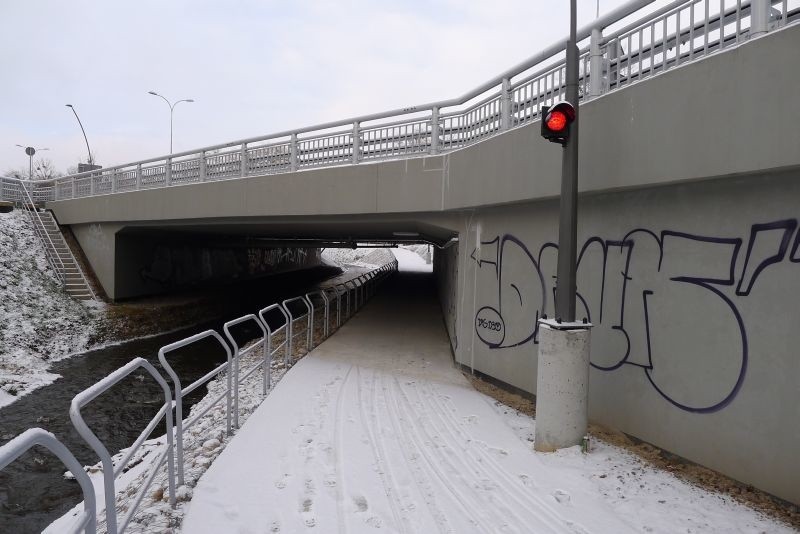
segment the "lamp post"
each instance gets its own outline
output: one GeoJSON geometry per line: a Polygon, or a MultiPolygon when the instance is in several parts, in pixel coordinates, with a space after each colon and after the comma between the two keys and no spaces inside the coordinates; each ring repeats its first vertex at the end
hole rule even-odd
{"type": "Polygon", "coordinates": [[[16,146],[24,149],[26,154],[29,156],[29,175],[28,179],[33,181],[32,168],[32,159],[35,154],[37,150],[42,151],[46,151],[50,148],[39,148],[37,149],[31,146],[26,147],[17,143],[16,146]]]}
{"type": "Polygon", "coordinates": [[[170,155],[173,151],[173,115],[174,109],[178,104],[182,102],[187,102],[192,103],[195,101],[192,99],[182,99],[172,103],[165,97],[153,91],[148,91],[148,94],[162,98],[166,102],[170,109],[170,155]]]}
{"type": "Polygon", "coordinates": [[[88,164],[93,167],[94,161],[85,131],[81,121],[73,105],[69,104],[64,105],[72,110],[78,122],[83,134],[87,148],[88,154],[88,164]]]}

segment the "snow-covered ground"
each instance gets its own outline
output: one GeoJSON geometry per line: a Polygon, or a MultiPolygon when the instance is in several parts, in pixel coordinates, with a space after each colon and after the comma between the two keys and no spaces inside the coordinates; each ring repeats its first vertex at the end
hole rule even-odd
{"type": "Polygon", "coordinates": [[[722,496],[683,483],[670,473],[650,468],[623,450],[597,442],[588,455],[575,448],[552,454],[535,453],[532,447],[534,421],[475,391],[451,362],[448,342],[442,329],[435,300],[415,294],[414,283],[398,283],[388,295],[380,295],[366,309],[289,372],[198,482],[181,531],[187,534],[230,532],[385,532],[426,533],[430,532],[611,533],[634,532],[787,533],[793,530],[722,496]]]}
{"type": "Polygon", "coordinates": [[[82,302],[73,300],[62,291],[44,257],[44,253],[27,219],[27,214],[20,209],[7,213],[0,213],[0,407],[11,403],[21,396],[58,378],[47,370],[52,363],[74,353],[86,350],[96,327],[96,320],[103,305],[94,301],[82,302]]]}

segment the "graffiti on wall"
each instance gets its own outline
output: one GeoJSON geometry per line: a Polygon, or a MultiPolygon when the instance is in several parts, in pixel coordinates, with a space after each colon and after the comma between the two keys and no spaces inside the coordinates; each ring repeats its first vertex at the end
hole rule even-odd
{"type": "Polygon", "coordinates": [[[163,286],[180,286],[215,280],[236,280],[283,272],[288,270],[316,265],[320,258],[318,249],[292,248],[229,247],[230,248],[161,244],[154,247],[150,258],[146,266],[140,269],[140,276],[143,281],[155,282],[163,286]]]}
{"type": "MultiPolygon", "coordinates": [[[[749,358],[747,329],[739,309],[744,301],[757,291],[759,279],[781,262],[800,263],[800,236],[797,219],[784,219],[751,226],[749,238],[700,235],[668,230],[633,229],[617,240],[594,236],[584,242],[579,252],[577,314],[593,323],[591,365],[597,370],[611,372],[624,368],[639,368],[657,393],[679,409],[695,413],[712,413],[723,409],[733,401],[745,380],[749,358]]],[[[504,349],[538,343],[538,319],[543,315],[553,316],[556,286],[557,244],[547,242],[533,252],[520,239],[508,233],[480,243],[470,255],[478,267],[479,280],[493,283],[490,301],[477,310],[474,324],[477,337],[490,349],[504,349]]]]}

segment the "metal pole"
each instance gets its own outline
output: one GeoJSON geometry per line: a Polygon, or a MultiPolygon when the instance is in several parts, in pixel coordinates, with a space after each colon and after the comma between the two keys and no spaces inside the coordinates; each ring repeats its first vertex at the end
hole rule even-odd
{"type": "Polygon", "coordinates": [[[75,109],[71,104],[67,104],[66,107],[69,107],[73,112],[75,116],[78,121],[84,137],[87,148],[88,154],[88,161],[89,165],[93,165],[93,157],[89,146],[88,139],[81,121],[75,109]]]}
{"type": "Polygon", "coordinates": [[[562,184],[560,202],[559,239],[556,302],[556,317],[568,322],[575,321],[577,239],[577,198],[578,164],[579,114],[578,95],[578,70],[579,54],[576,37],[577,0],[570,0],[570,37],[567,45],[566,64],[566,98],[575,108],[575,117],[570,129],[570,134],[563,151],[562,168],[562,184]]]}
{"type": "Polygon", "coordinates": [[[174,153],[173,152],[173,119],[174,105],[170,105],[170,154],[174,153]]]}

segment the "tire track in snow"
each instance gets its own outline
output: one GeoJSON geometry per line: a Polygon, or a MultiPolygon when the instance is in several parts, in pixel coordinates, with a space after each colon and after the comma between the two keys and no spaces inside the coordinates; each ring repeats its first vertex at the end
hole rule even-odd
{"type": "Polygon", "coordinates": [[[461,472],[453,467],[446,456],[439,451],[439,445],[426,431],[423,424],[417,423],[415,415],[419,415],[420,422],[424,418],[424,414],[416,414],[413,406],[403,392],[396,377],[392,375],[389,390],[396,391],[400,394],[390,393],[398,414],[402,411],[409,426],[407,434],[417,447],[428,468],[429,475],[439,480],[444,488],[450,493],[457,504],[461,507],[465,517],[482,532],[497,532],[497,524],[503,524],[502,518],[494,518],[486,517],[486,510],[480,501],[458,489],[458,486],[469,487],[461,472]],[[454,479],[457,483],[453,484],[454,479]]]}
{"type": "Polygon", "coordinates": [[[337,491],[337,501],[336,505],[338,530],[339,534],[346,534],[348,531],[343,509],[344,501],[344,496],[346,493],[343,472],[343,448],[342,429],[343,417],[344,391],[354,365],[350,365],[346,373],[338,390],[336,406],[336,410],[334,418],[334,429],[335,469],[337,483],[336,487],[337,491]]]}
{"type": "MultiPolygon", "coordinates": [[[[416,458],[424,458],[418,445],[413,440],[406,437],[408,435],[399,428],[401,420],[396,401],[385,384],[385,378],[382,373],[378,373],[384,396],[384,400],[394,434],[405,461],[421,493],[425,498],[425,503],[441,534],[455,534],[455,530],[451,526],[444,511],[438,506],[430,475],[425,477],[424,470],[418,461],[412,456],[413,452],[409,455],[409,450],[417,450],[416,458]]],[[[469,511],[464,508],[465,515],[469,517],[469,511]]]]}
{"type": "Polygon", "coordinates": [[[371,409],[368,417],[366,412],[362,393],[363,383],[361,376],[361,368],[356,366],[358,393],[358,401],[361,423],[367,433],[373,455],[375,459],[377,470],[389,502],[396,527],[403,534],[409,532],[406,527],[408,519],[404,513],[399,493],[399,487],[394,483],[395,478],[392,472],[385,449],[383,441],[383,435],[377,422],[377,410],[375,388],[375,370],[369,384],[369,393],[371,409]]]}
{"type": "MultiPolygon", "coordinates": [[[[448,397],[442,402],[440,394],[430,382],[424,382],[423,391],[427,394],[420,394],[421,401],[428,404],[429,412],[436,415],[442,423],[442,429],[451,435],[450,442],[462,451],[472,462],[468,462],[460,455],[453,456],[461,459],[467,469],[475,470],[475,475],[492,481],[499,492],[503,494],[502,502],[516,502],[520,511],[531,513],[537,521],[545,523],[550,532],[559,531],[571,533],[583,532],[582,529],[576,530],[577,525],[572,525],[549,503],[534,493],[519,479],[509,474],[489,450],[488,444],[474,439],[461,426],[461,421],[452,415],[456,411],[448,397]],[[505,484],[498,483],[497,477],[504,479],[505,484]],[[466,446],[459,446],[462,442],[466,446]]],[[[509,512],[520,520],[520,525],[529,524],[528,520],[517,514],[513,508],[509,512]]]]}

